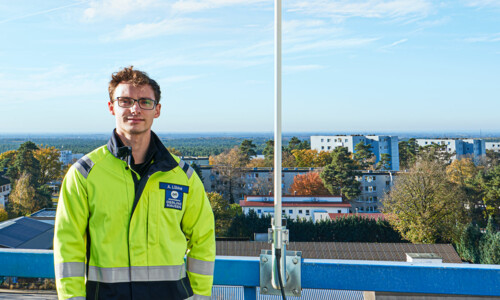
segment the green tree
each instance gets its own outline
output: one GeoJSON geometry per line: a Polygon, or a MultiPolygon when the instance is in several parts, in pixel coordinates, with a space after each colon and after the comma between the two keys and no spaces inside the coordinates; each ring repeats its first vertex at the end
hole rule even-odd
{"type": "Polygon", "coordinates": [[[292,152],[292,150],[300,150],[301,142],[301,140],[294,136],[294,137],[291,138],[285,151],[292,152]]]}
{"type": "Polygon", "coordinates": [[[500,165],[498,165],[493,168],[489,170],[484,174],[482,174],[482,178],[480,179],[482,187],[484,191],[483,201],[486,208],[486,212],[488,216],[493,216],[500,221],[500,169],[500,165]]]}
{"type": "Polygon", "coordinates": [[[215,186],[214,190],[229,199],[230,203],[235,203],[236,200],[240,199],[244,189],[244,179],[243,181],[244,171],[243,169],[246,165],[246,159],[237,146],[228,151],[226,151],[214,157],[210,156],[209,161],[216,173],[217,178],[214,182],[215,186]]]}
{"type": "Polygon", "coordinates": [[[263,151],[263,154],[265,158],[266,162],[268,162],[270,167],[271,166],[273,165],[274,155],[274,141],[272,140],[267,140],[265,144],[265,147],[263,151]]]}
{"type": "Polygon", "coordinates": [[[257,155],[256,150],[255,152],[256,145],[250,140],[244,139],[246,140],[243,140],[239,147],[239,149],[242,155],[244,156],[246,163],[250,162],[251,158],[252,157],[257,155]]]}
{"type": "Polygon", "coordinates": [[[54,147],[50,147],[41,145],[38,149],[34,150],[33,154],[35,158],[39,161],[40,165],[40,169],[39,184],[42,185],[55,180],[61,179],[62,175],[62,163],[60,160],[60,151],[54,147]]]}
{"type": "Polygon", "coordinates": [[[225,236],[226,233],[233,219],[239,214],[241,214],[241,207],[237,204],[231,204],[219,194],[214,192],[206,193],[209,200],[214,214],[215,222],[215,230],[216,236],[225,236]]]}
{"type": "Polygon", "coordinates": [[[471,222],[464,229],[461,234],[458,242],[455,246],[459,255],[463,260],[468,261],[472,263],[480,263],[480,257],[481,259],[480,250],[480,242],[482,235],[479,226],[471,222]]]}
{"type": "Polygon", "coordinates": [[[30,214],[38,210],[49,207],[52,207],[51,196],[47,186],[41,186],[37,188],[31,174],[24,171],[19,178],[15,182],[14,187],[9,197],[9,201],[11,206],[12,212],[16,215],[25,215],[30,214]]]}
{"type": "Polygon", "coordinates": [[[357,197],[361,192],[359,188],[361,183],[355,179],[361,174],[356,169],[356,163],[351,158],[347,148],[343,147],[337,147],[331,152],[332,162],[324,168],[320,175],[326,188],[329,190],[332,195],[340,195],[347,200],[351,200],[357,197]]]}
{"type": "Polygon", "coordinates": [[[8,219],[8,214],[6,210],[2,208],[0,208],[0,222],[2,222],[8,219]]]}
{"type": "Polygon", "coordinates": [[[194,162],[193,163],[192,161],[191,166],[195,171],[199,177],[202,182],[204,182],[204,178],[203,177],[201,168],[194,162]]]}
{"type": "Polygon", "coordinates": [[[485,234],[482,237],[480,242],[481,262],[483,264],[500,264],[500,232],[496,231],[494,219],[491,215],[488,220],[488,225],[487,225],[485,234]]]}
{"type": "Polygon", "coordinates": [[[15,158],[12,162],[8,168],[6,174],[13,183],[20,178],[23,173],[27,173],[31,175],[31,180],[34,182],[39,182],[40,176],[40,162],[35,158],[34,153],[38,148],[33,142],[29,141],[22,144],[17,151],[15,158]]]}
{"type": "Polygon", "coordinates": [[[415,163],[417,157],[418,145],[415,138],[412,138],[407,141],[400,141],[399,144],[399,157],[400,165],[401,169],[408,169],[412,167],[415,163]]]}
{"type": "Polygon", "coordinates": [[[425,243],[448,242],[457,240],[459,233],[457,229],[467,223],[464,206],[465,200],[465,194],[453,184],[447,180],[445,168],[441,162],[434,160],[419,160],[408,172],[399,174],[392,189],[383,200],[383,211],[391,223],[402,235],[406,239],[414,243],[425,243]]]}
{"type": "Polygon", "coordinates": [[[375,168],[378,170],[390,170],[391,166],[391,157],[389,154],[385,153],[381,154],[381,157],[375,168]]]}
{"type": "Polygon", "coordinates": [[[372,147],[370,144],[366,144],[362,141],[355,145],[354,151],[353,158],[358,164],[360,169],[366,170],[371,168],[375,162],[376,158],[372,151],[372,147]]]}
{"type": "Polygon", "coordinates": [[[447,165],[451,163],[453,156],[457,153],[453,152],[451,153],[446,151],[447,145],[443,144],[431,144],[426,146],[418,148],[417,159],[424,160],[429,160],[438,161],[443,164],[447,165]]]}
{"type": "Polygon", "coordinates": [[[499,164],[500,164],[500,152],[499,152],[492,150],[486,150],[486,157],[488,161],[488,165],[495,166],[499,164]]]}

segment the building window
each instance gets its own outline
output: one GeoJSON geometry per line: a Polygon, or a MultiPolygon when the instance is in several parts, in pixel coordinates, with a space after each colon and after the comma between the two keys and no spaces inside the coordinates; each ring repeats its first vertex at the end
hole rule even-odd
{"type": "Polygon", "coordinates": [[[302,210],[298,210],[300,211],[297,213],[302,214],[302,210]]]}
{"type": "Polygon", "coordinates": [[[390,181],[386,181],[386,186],[389,186],[390,185],[390,181]]]}
{"type": "Polygon", "coordinates": [[[327,139],[327,142],[330,142],[331,140],[332,139],[327,139]]]}
{"type": "Polygon", "coordinates": [[[259,214],[261,214],[261,209],[258,209],[257,212],[259,214]]]}
{"type": "Polygon", "coordinates": [[[321,142],[324,142],[324,139],[322,137],[321,142]]]}
{"type": "Polygon", "coordinates": [[[293,214],[293,210],[289,210],[289,214],[293,214]]]}
{"type": "Polygon", "coordinates": [[[324,150],[324,146],[321,146],[321,149],[324,150]]]}
{"type": "Polygon", "coordinates": [[[310,210],[306,210],[306,216],[309,216],[310,214],[310,210]]]}
{"type": "Polygon", "coordinates": [[[328,146],[327,149],[330,150],[331,148],[331,146],[328,146]]]}
{"type": "Polygon", "coordinates": [[[283,208],[282,213],[283,214],[285,214],[285,210],[283,208]]]}
{"type": "Polygon", "coordinates": [[[259,174],[257,172],[255,175],[255,178],[258,178],[259,176],[259,174]]]}
{"type": "Polygon", "coordinates": [[[341,213],[341,210],[338,210],[338,213],[341,213]]]}
{"type": "Polygon", "coordinates": [[[348,139],[345,139],[345,142],[348,142],[348,139]]]}

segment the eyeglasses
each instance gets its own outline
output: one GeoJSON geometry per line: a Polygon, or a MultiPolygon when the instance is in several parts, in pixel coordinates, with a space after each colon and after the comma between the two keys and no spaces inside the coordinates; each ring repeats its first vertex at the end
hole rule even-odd
{"type": "Polygon", "coordinates": [[[155,108],[157,104],[157,101],[152,99],[146,98],[135,99],[130,97],[117,97],[115,101],[117,101],[119,106],[123,108],[130,108],[134,106],[135,102],[137,102],[140,108],[146,110],[151,110],[155,108]]]}

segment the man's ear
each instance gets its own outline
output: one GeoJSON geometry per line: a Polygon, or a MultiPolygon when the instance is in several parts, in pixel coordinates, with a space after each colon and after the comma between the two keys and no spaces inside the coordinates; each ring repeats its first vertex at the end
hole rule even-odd
{"type": "Polygon", "coordinates": [[[114,106],[112,102],[110,100],[108,103],[108,108],[111,114],[114,115],[115,115],[114,108],[114,106]]]}
{"type": "Polygon", "coordinates": [[[161,104],[157,103],[159,104],[156,105],[154,118],[158,118],[160,115],[161,108],[161,104]]]}

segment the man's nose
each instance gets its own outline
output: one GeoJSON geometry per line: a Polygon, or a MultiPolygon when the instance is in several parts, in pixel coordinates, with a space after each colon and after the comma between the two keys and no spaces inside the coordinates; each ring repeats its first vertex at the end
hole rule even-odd
{"type": "Polygon", "coordinates": [[[134,101],[134,103],[132,107],[130,108],[132,112],[133,111],[136,112],[141,110],[140,105],[139,107],[139,103],[138,101],[134,101]]]}

